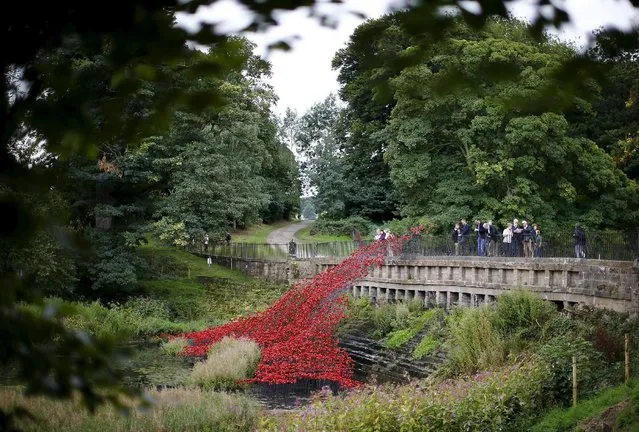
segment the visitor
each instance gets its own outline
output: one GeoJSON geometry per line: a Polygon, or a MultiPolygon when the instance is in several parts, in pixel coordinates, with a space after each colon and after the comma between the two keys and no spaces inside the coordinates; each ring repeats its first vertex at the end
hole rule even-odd
{"type": "Polygon", "coordinates": [[[575,254],[576,258],[586,258],[586,253],[585,249],[586,245],[586,235],[585,231],[581,228],[580,224],[576,223],[575,226],[575,230],[573,235],[574,241],[575,254]]]}
{"type": "Polygon", "coordinates": [[[464,217],[461,221],[461,225],[459,237],[459,249],[461,255],[467,255],[469,251],[468,247],[468,243],[470,236],[470,226],[464,217]]]}
{"type": "Polygon", "coordinates": [[[487,256],[498,256],[499,240],[499,233],[497,228],[493,224],[491,219],[487,223],[487,234],[488,238],[487,243],[488,241],[487,250],[487,256]]]}
{"type": "Polygon", "coordinates": [[[228,232],[227,232],[225,237],[226,245],[229,246],[231,242],[231,234],[228,232]]]}
{"type": "Polygon", "coordinates": [[[508,223],[506,228],[504,229],[502,233],[503,255],[508,256],[512,256],[512,248],[511,246],[513,234],[512,229],[513,223],[508,223]]]}
{"type": "Polygon", "coordinates": [[[511,245],[511,256],[516,257],[521,256],[521,248],[523,241],[523,228],[519,224],[519,220],[515,218],[512,225],[512,231],[513,235],[511,245]]]}
{"type": "Polygon", "coordinates": [[[543,256],[542,249],[542,236],[539,229],[535,229],[535,244],[534,257],[538,258],[543,256]]]}
{"type": "Polygon", "coordinates": [[[358,229],[353,228],[352,235],[353,240],[357,249],[361,248],[363,246],[363,242],[361,234],[358,229]]]}
{"type": "Polygon", "coordinates": [[[487,235],[486,224],[483,224],[479,219],[475,221],[476,225],[475,231],[477,236],[477,252],[478,256],[485,256],[486,240],[487,235]]]}
{"type": "Polygon", "coordinates": [[[206,252],[208,251],[209,243],[209,237],[207,233],[204,238],[204,251],[206,252]]]}
{"type": "Polygon", "coordinates": [[[209,256],[207,259],[208,268],[209,267],[213,266],[212,265],[212,258],[209,256]]]}
{"type": "Polygon", "coordinates": [[[526,220],[522,220],[523,229],[522,227],[523,233],[523,237],[524,257],[529,258],[533,255],[535,233],[532,227],[528,224],[526,220]]]}
{"type": "Polygon", "coordinates": [[[459,255],[459,244],[460,228],[460,224],[456,223],[451,233],[451,237],[453,242],[453,252],[455,256],[459,255]]]}

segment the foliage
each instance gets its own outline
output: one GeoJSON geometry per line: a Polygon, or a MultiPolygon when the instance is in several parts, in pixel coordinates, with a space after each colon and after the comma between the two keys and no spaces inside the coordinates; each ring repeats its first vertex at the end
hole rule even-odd
{"type": "Polygon", "coordinates": [[[108,338],[116,340],[121,339],[146,337],[158,334],[191,331],[205,328],[208,322],[204,320],[181,322],[175,322],[169,318],[167,304],[161,301],[144,298],[134,298],[123,304],[112,304],[105,306],[96,301],[87,304],[50,299],[46,300],[51,304],[73,307],[76,312],[64,319],[64,327],[80,331],[99,338],[108,338]]]}
{"type": "Polygon", "coordinates": [[[581,218],[593,212],[601,216],[593,227],[623,223],[614,207],[626,213],[637,210],[627,206],[628,198],[634,203],[633,195],[623,194],[632,185],[606,152],[587,139],[571,137],[565,113],[568,109],[588,110],[594,83],[564,87],[550,97],[545,89],[555,86],[555,77],[564,63],[574,55],[569,48],[549,39],[539,42],[531,39],[521,22],[491,21],[481,32],[474,32],[460,24],[443,43],[430,42],[423,46],[423,59],[420,65],[404,69],[393,81],[396,104],[385,132],[389,144],[385,157],[390,166],[390,176],[404,203],[403,212],[408,215],[425,214],[439,224],[447,226],[463,217],[475,216],[504,223],[518,215],[547,226],[581,218]],[[457,86],[449,92],[440,92],[440,84],[451,76],[456,76],[457,86]]]}
{"type": "MultiPolygon", "coordinates": [[[[0,205],[7,220],[0,232],[1,249],[23,249],[49,218],[29,205],[29,192],[47,193],[56,188],[75,189],[68,198],[77,214],[71,218],[82,239],[96,247],[77,262],[81,288],[91,288],[114,297],[128,295],[135,285],[140,269],[133,253],[155,198],[168,198],[167,177],[152,175],[142,142],[151,135],[158,136],[172,126],[171,117],[176,107],[200,117],[204,108],[222,108],[224,98],[233,96],[231,74],[238,78],[246,61],[246,45],[236,39],[223,37],[221,27],[202,22],[199,31],[191,32],[175,24],[174,14],[191,14],[216,0],[198,0],[187,2],[117,2],[101,9],[100,24],[96,25],[94,3],[73,3],[62,9],[52,2],[24,13],[26,5],[13,2],[6,7],[0,30],[3,40],[21,42],[5,46],[0,72],[0,205]],[[45,154],[37,158],[42,167],[55,160],[56,171],[32,169],[24,156],[45,154]],[[216,47],[209,55],[199,55],[186,47],[186,42],[216,47]]],[[[29,362],[28,357],[40,359],[40,350],[54,339],[69,342],[75,338],[49,316],[25,318],[16,313],[15,302],[20,299],[37,300],[37,289],[31,280],[20,279],[12,269],[2,268],[0,276],[4,290],[1,325],[7,341],[1,363],[18,360],[30,363],[23,377],[31,385],[52,370],[66,389],[70,383],[65,367],[76,368],[107,383],[108,369],[102,374],[106,361],[88,362],[84,348],[99,357],[107,353],[107,345],[61,344],[67,363],[29,362]],[[25,350],[21,341],[29,341],[25,350]]],[[[264,204],[260,216],[272,219],[277,212],[294,211],[296,197],[277,178],[294,178],[290,154],[278,152],[273,144],[264,152],[260,151],[262,162],[277,154],[280,164],[263,164],[256,174],[266,178],[263,189],[273,194],[243,189],[231,213],[216,214],[215,220],[247,221],[256,217],[255,213],[240,214],[248,202],[264,204]]],[[[420,39],[441,35],[455,24],[449,16],[441,14],[439,6],[452,4],[442,0],[412,5],[412,12],[402,19],[411,36],[420,39]]],[[[296,10],[299,2],[285,1],[242,0],[252,15],[245,29],[252,31],[277,23],[276,10],[296,10]]],[[[175,185],[181,195],[173,198],[155,219],[167,216],[167,227],[182,223],[180,203],[188,203],[187,211],[196,206],[186,198],[199,196],[193,188],[202,183],[202,173],[195,174],[195,185],[178,177],[175,185]]],[[[570,18],[559,6],[540,0],[535,3],[538,14],[530,31],[539,36],[545,26],[559,26],[570,18]]],[[[506,0],[492,2],[477,13],[468,12],[460,0],[452,3],[461,7],[461,17],[473,28],[483,27],[491,14],[507,16],[506,0]]],[[[217,145],[237,128],[231,123],[228,130],[196,130],[196,141],[217,145]]],[[[184,223],[191,235],[208,228],[209,219],[195,211],[184,223]]],[[[315,1],[307,2],[323,24],[333,22],[315,1]]],[[[83,392],[90,404],[101,401],[90,383],[83,392]]],[[[216,190],[211,186],[203,191],[209,205],[216,190]]],[[[226,112],[236,123],[246,112],[226,112]]],[[[234,166],[241,170],[255,165],[239,160],[234,166]]],[[[277,41],[273,47],[290,48],[288,41],[277,41]]],[[[563,72],[573,81],[575,65],[563,72]]],[[[55,395],[57,391],[40,387],[38,391],[55,395]]],[[[620,200],[613,200],[611,211],[618,210],[620,200]]],[[[196,158],[198,151],[186,147],[185,151],[196,158]]],[[[243,137],[255,138],[254,128],[243,137]]],[[[263,136],[272,130],[266,122],[263,136]]],[[[627,46],[632,37],[620,38],[627,46]]],[[[206,115],[194,122],[201,126],[206,115]]],[[[257,101],[253,98],[246,98],[247,105],[257,101]]],[[[64,390],[56,396],[69,396],[64,390]]],[[[191,160],[189,166],[201,167],[191,160]]],[[[237,136],[228,141],[242,141],[237,136]]],[[[67,237],[60,244],[71,243],[67,237]]]]}
{"type": "Polygon", "coordinates": [[[524,362],[492,372],[470,376],[463,380],[436,382],[415,382],[407,385],[394,387],[366,387],[343,396],[327,395],[301,411],[279,419],[276,414],[262,421],[260,430],[282,430],[286,431],[301,430],[315,431],[328,430],[374,430],[382,432],[402,430],[419,431],[446,431],[475,430],[503,432],[525,430],[537,413],[538,407],[543,404],[543,394],[540,384],[544,374],[531,362],[524,362]]]}
{"type": "Polygon", "coordinates": [[[175,356],[182,352],[187,345],[188,345],[188,341],[184,338],[176,337],[163,342],[160,347],[163,352],[168,355],[175,356]]]}
{"type": "Polygon", "coordinates": [[[431,309],[409,319],[407,328],[396,330],[387,335],[387,339],[385,343],[386,347],[393,349],[401,347],[411,340],[434,321],[438,319],[438,309],[431,309]]]}
{"type": "Polygon", "coordinates": [[[189,379],[188,383],[208,390],[231,390],[242,386],[243,382],[253,377],[260,359],[260,347],[254,342],[246,338],[240,338],[224,337],[218,342],[212,345],[208,353],[206,360],[196,363],[189,379]]]}
{"type": "Polygon", "coordinates": [[[616,432],[630,432],[636,430],[639,425],[639,387],[636,381],[633,384],[633,388],[628,405],[618,416],[616,420],[616,432]]]}
{"type": "Polygon", "coordinates": [[[463,374],[474,373],[480,370],[485,370],[504,364],[507,354],[506,342],[503,335],[497,331],[495,324],[497,315],[495,309],[488,307],[480,307],[462,311],[457,309],[447,318],[450,335],[448,342],[449,357],[447,367],[452,371],[463,374]]]}
{"type": "Polygon", "coordinates": [[[93,416],[82,409],[76,400],[59,401],[41,397],[28,397],[18,389],[5,388],[0,391],[0,409],[7,411],[19,405],[28,409],[35,417],[34,421],[25,418],[14,423],[19,430],[48,432],[107,431],[120,431],[129,430],[154,432],[159,430],[179,432],[188,431],[229,432],[243,431],[248,432],[254,430],[259,416],[259,408],[255,402],[241,395],[225,393],[216,393],[198,389],[175,388],[159,390],[149,388],[147,395],[156,402],[152,408],[145,410],[133,410],[128,416],[124,416],[116,409],[109,407],[100,407],[93,416]]]}
{"type": "Polygon", "coordinates": [[[314,194],[313,203],[315,212],[320,215],[324,214],[330,218],[337,219],[346,216],[344,189],[346,185],[344,179],[345,171],[343,167],[340,151],[343,130],[341,128],[341,112],[334,95],[330,95],[324,101],[315,104],[298,120],[295,136],[296,147],[301,159],[301,171],[304,183],[305,192],[314,194]]]}
{"type": "Polygon", "coordinates": [[[319,234],[343,236],[348,236],[352,239],[353,231],[356,230],[362,234],[362,237],[368,236],[373,229],[371,222],[359,216],[352,216],[345,219],[341,219],[335,220],[321,217],[318,219],[311,225],[310,234],[313,235],[319,234]]]}
{"type": "Polygon", "coordinates": [[[420,359],[433,353],[440,346],[441,342],[437,338],[429,334],[424,336],[414,349],[413,354],[413,359],[420,359]]]}
{"type": "Polygon", "coordinates": [[[623,385],[605,390],[589,399],[584,400],[580,400],[576,407],[566,408],[562,409],[558,408],[551,411],[542,418],[538,423],[531,427],[531,432],[553,432],[572,431],[581,422],[591,417],[595,417],[601,414],[612,406],[618,404],[628,397],[631,392],[629,387],[623,385]]]}

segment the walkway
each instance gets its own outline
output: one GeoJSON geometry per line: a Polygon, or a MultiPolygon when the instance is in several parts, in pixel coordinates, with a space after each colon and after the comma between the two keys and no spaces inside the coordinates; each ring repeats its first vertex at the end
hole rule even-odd
{"type": "Polygon", "coordinates": [[[293,224],[273,231],[268,235],[267,240],[268,244],[278,245],[286,253],[288,253],[288,244],[291,240],[295,239],[297,241],[294,236],[296,232],[306,227],[314,221],[308,220],[293,224]]]}

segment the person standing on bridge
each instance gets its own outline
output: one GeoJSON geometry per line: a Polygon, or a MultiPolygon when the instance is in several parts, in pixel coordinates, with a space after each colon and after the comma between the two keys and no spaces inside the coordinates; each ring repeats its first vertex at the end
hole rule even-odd
{"type": "Polygon", "coordinates": [[[580,224],[576,223],[575,226],[575,230],[573,235],[574,241],[575,254],[576,258],[586,258],[586,253],[585,249],[586,245],[586,235],[585,231],[581,228],[580,224]]]}

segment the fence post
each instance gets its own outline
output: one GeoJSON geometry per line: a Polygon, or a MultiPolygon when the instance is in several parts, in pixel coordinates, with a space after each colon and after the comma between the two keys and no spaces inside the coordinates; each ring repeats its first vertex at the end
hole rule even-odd
{"type": "Polygon", "coordinates": [[[629,386],[630,380],[630,366],[629,345],[629,334],[625,332],[625,384],[629,386]]]}
{"type": "Polygon", "coordinates": [[[577,406],[578,389],[577,378],[577,358],[575,354],[573,354],[572,359],[572,367],[573,395],[573,407],[577,406]]]}

